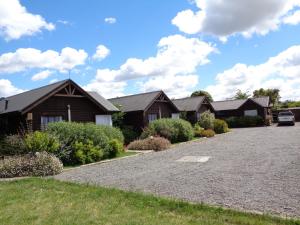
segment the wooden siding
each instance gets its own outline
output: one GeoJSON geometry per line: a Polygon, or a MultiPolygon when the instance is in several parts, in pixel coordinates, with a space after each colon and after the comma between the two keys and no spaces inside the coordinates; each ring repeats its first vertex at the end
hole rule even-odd
{"type": "Polygon", "coordinates": [[[148,115],[151,114],[157,114],[157,118],[171,118],[172,114],[173,113],[177,113],[177,111],[174,111],[170,103],[168,102],[154,102],[144,114],[144,126],[147,126],[148,124],[148,115]]]}
{"type": "Polygon", "coordinates": [[[95,122],[95,115],[100,114],[106,114],[105,110],[102,110],[94,103],[89,99],[85,97],[65,97],[53,96],[48,99],[39,105],[34,108],[31,112],[33,115],[32,125],[33,130],[38,130],[41,126],[41,116],[62,116],[64,121],[68,121],[68,105],[70,105],[71,113],[71,120],[77,122],[95,122]]]}

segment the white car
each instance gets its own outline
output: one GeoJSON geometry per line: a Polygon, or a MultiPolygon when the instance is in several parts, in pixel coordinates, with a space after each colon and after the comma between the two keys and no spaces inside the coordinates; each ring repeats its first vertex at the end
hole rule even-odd
{"type": "Polygon", "coordinates": [[[295,119],[294,114],[290,111],[287,111],[283,112],[279,112],[278,117],[278,125],[285,125],[283,124],[295,125],[295,119]]]}

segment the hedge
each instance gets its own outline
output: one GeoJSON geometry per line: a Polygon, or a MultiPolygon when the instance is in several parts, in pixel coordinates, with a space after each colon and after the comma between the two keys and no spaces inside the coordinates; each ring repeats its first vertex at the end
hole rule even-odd
{"type": "Polygon", "coordinates": [[[182,119],[176,119],[164,118],[166,119],[161,119],[151,122],[148,126],[143,132],[141,136],[142,140],[150,136],[159,136],[163,137],[167,139],[172,143],[182,142],[190,140],[193,138],[194,134],[193,128],[190,123],[182,119]]]}
{"type": "Polygon", "coordinates": [[[106,158],[110,158],[115,157],[117,151],[120,151],[120,147],[116,150],[116,145],[123,147],[124,139],[122,132],[118,128],[110,127],[112,126],[96,125],[91,123],[61,122],[47,124],[49,125],[45,131],[49,134],[57,137],[60,143],[60,149],[54,154],[58,157],[66,164],[75,164],[80,163],[80,164],[97,161],[106,158]]]}
{"type": "Polygon", "coordinates": [[[226,119],[225,120],[230,128],[234,128],[249,127],[253,127],[262,126],[264,125],[264,121],[262,117],[258,116],[244,116],[242,117],[230,117],[226,119]]]}

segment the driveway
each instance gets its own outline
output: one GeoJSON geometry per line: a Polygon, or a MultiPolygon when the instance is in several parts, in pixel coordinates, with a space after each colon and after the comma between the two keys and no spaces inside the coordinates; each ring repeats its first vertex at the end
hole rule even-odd
{"type": "Polygon", "coordinates": [[[293,127],[278,127],[274,126],[268,127],[236,129],[229,133],[209,139],[178,145],[167,151],[145,154],[96,165],[82,167],[68,171],[56,176],[57,179],[110,187],[114,187],[126,190],[146,192],[158,195],[177,198],[195,202],[199,202],[245,210],[300,217],[300,123],[293,127]]]}

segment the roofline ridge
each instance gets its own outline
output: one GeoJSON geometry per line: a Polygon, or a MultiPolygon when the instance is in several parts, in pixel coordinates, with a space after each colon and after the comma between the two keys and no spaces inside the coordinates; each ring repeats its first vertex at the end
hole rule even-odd
{"type": "Polygon", "coordinates": [[[129,97],[141,95],[149,94],[157,92],[157,93],[160,92],[164,92],[161,90],[157,90],[159,91],[154,91],[141,93],[128,95],[119,97],[110,98],[107,100],[111,100],[116,99],[129,97]]]}

